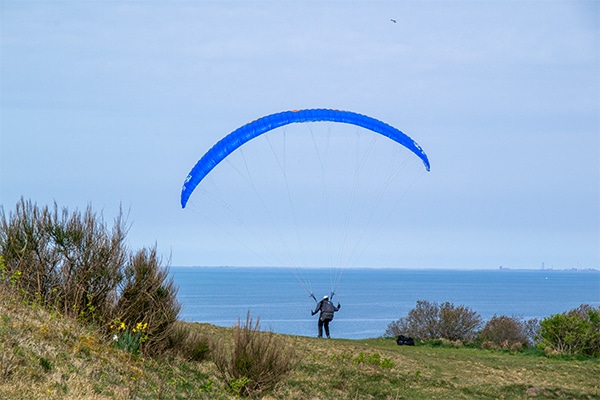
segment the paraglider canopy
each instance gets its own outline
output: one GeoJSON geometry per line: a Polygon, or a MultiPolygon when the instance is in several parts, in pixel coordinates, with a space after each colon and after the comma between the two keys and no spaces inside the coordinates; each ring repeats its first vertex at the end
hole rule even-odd
{"type": "Polygon", "coordinates": [[[387,137],[405,147],[421,159],[427,171],[431,170],[427,156],[421,147],[411,138],[399,130],[383,122],[365,115],[347,111],[328,109],[306,109],[302,110],[286,111],[262,117],[235,130],[215,144],[196,164],[186,178],[181,193],[181,207],[185,208],[189,198],[196,187],[212,169],[234,151],[250,140],[262,134],[282,126],[294,123],[326,121],[342,123],[355,125],[375,132],[387,137]]]}

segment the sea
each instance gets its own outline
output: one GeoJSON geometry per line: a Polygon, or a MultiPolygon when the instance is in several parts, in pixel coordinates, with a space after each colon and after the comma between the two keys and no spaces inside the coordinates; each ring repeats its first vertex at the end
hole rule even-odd
{"type": "MultiPolygon", "coordinates": [[[[600,306],[600,270],[519,270],[503,269],[491,270],[373,269],[345,269],[333,298],[333,302],[342,304],[330,326],[332,337],[350,339],[376,338],[383,336],[389,324],[407,315],[419,300],[441,303],[446,302],[465,306],[478,313],[485,322],[496,314],[526,319],[543,318],[568,311],[582,304],[600,306]]],[[[317,336],[317,316],[310,316],[317,302],[308,294],[312,290],[317,300],[329,294],[331,289],[328,269],[307,269],[301,272],[310,279],[310,287],[299,282],[296,272],[289,268],[261,267],[170,267],[170,273],[179,289],[178,299],[182,306],[180,320],[207,323],[230,328],[239,322],[245,323],[248,314],[261,330],[301,336],[317,336]]]]}

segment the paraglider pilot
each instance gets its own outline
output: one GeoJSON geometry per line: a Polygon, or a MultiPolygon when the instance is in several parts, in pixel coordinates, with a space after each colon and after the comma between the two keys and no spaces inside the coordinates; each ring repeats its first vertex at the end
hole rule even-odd
{"type": "Polygon", "coordinates": [[[335,311],[336,313],[342,306],[338,303],[337,307],[330,301],[328,296],[326,294],[321,301],[317,303],[316,309],[310,313],[314,316],[320,311],[320,314],[318,322],[318,337],[322,339],[323,330],[323,326],[325,329],[326,337],[330,339],[329,322],[333,319],[335,311]]]}

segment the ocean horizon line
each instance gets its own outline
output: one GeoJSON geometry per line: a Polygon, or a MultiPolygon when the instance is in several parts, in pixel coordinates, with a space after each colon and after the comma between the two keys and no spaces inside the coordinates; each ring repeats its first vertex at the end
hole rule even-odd
{"type": "Polygon", "coordinates": [[[281,269],[322,270],[339,269],[348,270],[392,270],[415,271],[561,271],[584,272],[600,272],[600,268],[579,268],[575,267],[569,268],[555,268],[551,267],[525,268],[506,267],[502,266],[485,268],[486,267],[474,268],[465,267],[461,268],[455,267],[393,267],[371,266],[358,266],[336,267],[319,266],[313,267],[299,267],[258,265],[246,266],[234,265],[170,265],[169,268],[201,268],[224,269],[281,269]]]}

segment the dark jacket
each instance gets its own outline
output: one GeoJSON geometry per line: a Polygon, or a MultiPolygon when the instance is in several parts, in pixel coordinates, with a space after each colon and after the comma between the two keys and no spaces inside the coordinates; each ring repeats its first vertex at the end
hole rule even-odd
{"type": "Polygon", "coordinates": [[[317,305],[315,309],[311,314],[314,315],[320,311],[321,313],[319,318],[323,321],[329,321],[333,319],[335,313],[340,309],[341,306],[338,302],[338,306],[336,308],[331,301],[327,299],[322,299],[317,305]]]}

